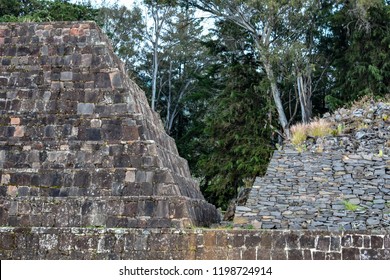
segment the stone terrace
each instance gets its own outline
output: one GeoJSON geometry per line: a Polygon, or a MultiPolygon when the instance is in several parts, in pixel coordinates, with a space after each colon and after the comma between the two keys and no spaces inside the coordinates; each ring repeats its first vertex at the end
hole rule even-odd
{"type": "Polygon", "coordinates": [[[109,40],[93,22],[54,22],[50,23],[0,23],[0,225],[14,227],[83,227],[88,226],[121,227],[183,227],[208,225],[219,220],[216,208],[205,201],[196,182],[191,178],[187,162],[179,156],[173,139],[165,133],[158,115],[149,108],[145,95],[134,82],[127,77],[123,64],[114,54],[109,40]]]}

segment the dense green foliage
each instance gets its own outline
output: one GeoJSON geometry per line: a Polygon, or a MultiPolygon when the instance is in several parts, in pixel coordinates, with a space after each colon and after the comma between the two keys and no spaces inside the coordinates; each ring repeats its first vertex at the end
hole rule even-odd
{"type": "Polygon", "coordinates": [[[88,20],[95,20],[98,14],[98,10],[92,7],[89,2],[82,4],[73,4],[68,1],[70,0],[56,0],[52,1],[46,0],[0,0],[0,22],[14,22],[33,21],[37,22],[50,21],[65,21],[88,20]]]}
{"type": "Polygon", "coordinates": [[[324,52],[328,59],[331,63],[326,76],[326,85],[329,90],[326,99],[330,110],[367,95],[376,96],[383,96],[390,93],[390,7],[389,3],[379,3],[368,8],[365,12],[363,16],[355,10],[358,8],[351,2],[347,2],[343,5],[338,7],[337,11],[330,13],[328,17],[329,22],[328,26],[330,33],[325,36],[321,37],[320,50],[324,52]]]}

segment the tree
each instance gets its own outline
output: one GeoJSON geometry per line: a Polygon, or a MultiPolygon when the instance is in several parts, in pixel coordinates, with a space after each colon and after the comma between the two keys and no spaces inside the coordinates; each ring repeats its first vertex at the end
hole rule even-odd
{"type": "Polygon", "coordinates": [[[190,114],[190,110],[186,106],[186,96],[195,90],[197,86],[197,77],[206,65],[205,49],[201,43],[203,30],[199,20],[194,19],[194,10],[183,7],[177,9],[175,18],[170,25],[169,29],[163,37],[165,42],[171,42],[165,48],[161,61],[161,70],[159,76],[160,81],[159,86],[160,103],[162,104],[161,113],[165,120],[165,128],[168,134],[180,134],[178,126],[174,127],[178,116],[185,114],[190,114]]]}
{"type": "Polygon", "coordinates": [[[156,110],[157,96],[157,81],[160,61],[159,56],[159,50],[161,46],[161,42],[160,41],[166,26],[172,18],[174,9],[173,5],[174,5],[173,1],[161,0],[145,0],[144,3],[148,9],[148,13],[151,15],[153,22],[151,29],[152,29],[149,36],[149,41],[151,42],[153,51],[153,58],[152,89],[151,106],[152,110],[156,110]]]}
{"type": "Polygon", "coordinates": [[[333,5],[329,12],[326,28],[328,31],[326,35],[321,38],[319,47],[330,62],[331,66],[325,75],[326,93],[326,102],[328,107],[333,110],[347,103],[367,95],[376,96],[384,96],[390,92],[390,54],[389,50],[390,40],[390,28],[388,23],[390,20],[390,10],[389,1],[342,1],[337,5],[333,5]]]}
{"type": "Polygon", "coordinates": [[[91,6],[90,2],[86,2],[81,4],[74,4],[67,0],[56,0],[52,1],[44,0],[0,0],[0,21],[7,22],[34,21],[38,22],[47,21],[66,21],[89,20],[96,20],[98,12],[99,11],[91,6]]]}
{"type": "Polygon", "coordinates": [[[112,6],[104,6],[100,8],[98,21],[102,23],[102,28],[110,38],[115,52],[125,64],[130,76],[134,79],[138,79],[139,66],[144,58],[144,45],[146,24],[140,7],[135,6],[131,9],[115,4],[112,6]]]}
{"type": "Polygon", "coordinates": [[[182,137],[177,140],[179,150],[189,161],[193,174],[201,179],[201,188],[207,200],[222,208],[226,208],[229,200],[236,195],[238,188],[242,187],[246,180],[252,181],[255,177],[264,173],[272,150],[271,135],[271,101],[268,94],[269,83],[264,73],[258,71],[259,67],[255,52],[250,42],[251,38],[249,33],[238,28],[230,22],[222,21],[217,24],[217,29],[210,40],[206,44],[209,50],[210,62],[199,78],[198,88],[188,96],[192,99],[193,117],[182,137]],[[259,81],[265,83],[260,85],[259,81]]]}
{"type": "Polygon", "coordinates": [[[286,137],[289,138],[289,123],[283,104],[282,93],[278,84],[279,74],[278,63],[283,63],[284,59],[283,55],[287,53],[291,54],[290,45],[298,54],[295,58],[295,68],[297,85],[301,107],[302,120],[306,122],[311,118],[311,97],[312,93],[311,86],[311,80],[310,61],[311,49],[310,39],[305,36],[306,33],[301,33],[305,28],[306,23],[313,24],[314,22],[310,20],[317,10],[316,1],[308,0],[284,1],[268,0],[262,1],[258,0],[244,1],[223,1],[187,0],[191,5],[215,15],[219,18],[223,18],[232,22],[239,26],[251,34],[253,45],[256,47],[258,59],[269,81],[274,104],[277,110],[279,123],[286,137]]]}

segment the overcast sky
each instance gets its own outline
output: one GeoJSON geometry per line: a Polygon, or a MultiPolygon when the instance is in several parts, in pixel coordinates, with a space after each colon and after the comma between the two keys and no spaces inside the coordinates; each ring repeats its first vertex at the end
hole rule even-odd
{"type": "MultiPolygon", "coordinates": [[[[115,3],[118,3],[119,5],[123,5],[129,8],[130,9],[135,5],[140,3],[144,0],[90,0],[90,3],[94,6],[100,7],[102,4],[111,5],[115,3]]],[[[203,21],[204,31],[205,34],[209,31],[206,29],[212,28],[214,23],[214,19],[207,19],[203,21]]],[[[202,17],[208,17],[209,15],[208,13],[197,11],[195,16],[202,17]]],[[[88,2],[88,0],[70,0],[71,3],[79,3],[88,2]]]]}
{"type": "MultiPolygon", "coordinates": [[[[112,3],[118,2],[118,4],[123,5],[130,8],[134,5],[134,3],[140,2],[142,0],[90,0],[91,4],[94,5],[99,6],[103,3],[114,4],[112,3]]],[[[69,2],[75,3],[86,2],[89,0],[72,0],[69,2]]]]}

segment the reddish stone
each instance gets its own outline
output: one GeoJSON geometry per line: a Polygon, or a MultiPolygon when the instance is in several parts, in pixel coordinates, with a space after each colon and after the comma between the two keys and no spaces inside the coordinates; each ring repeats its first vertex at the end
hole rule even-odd
{"type": "Polygon", "coordinates": [[[19,125],[21,121],[20,118],[11,117],[10,120],[10,124],[13,125],[19,125]]]}
{"type": "Polygon", "coordinates": [[[84,35],[84,31],[83,29],[75,28],[71,28],[70,31],[69,35],[70,34],[72,36],[80,36],[84,35]]]}

